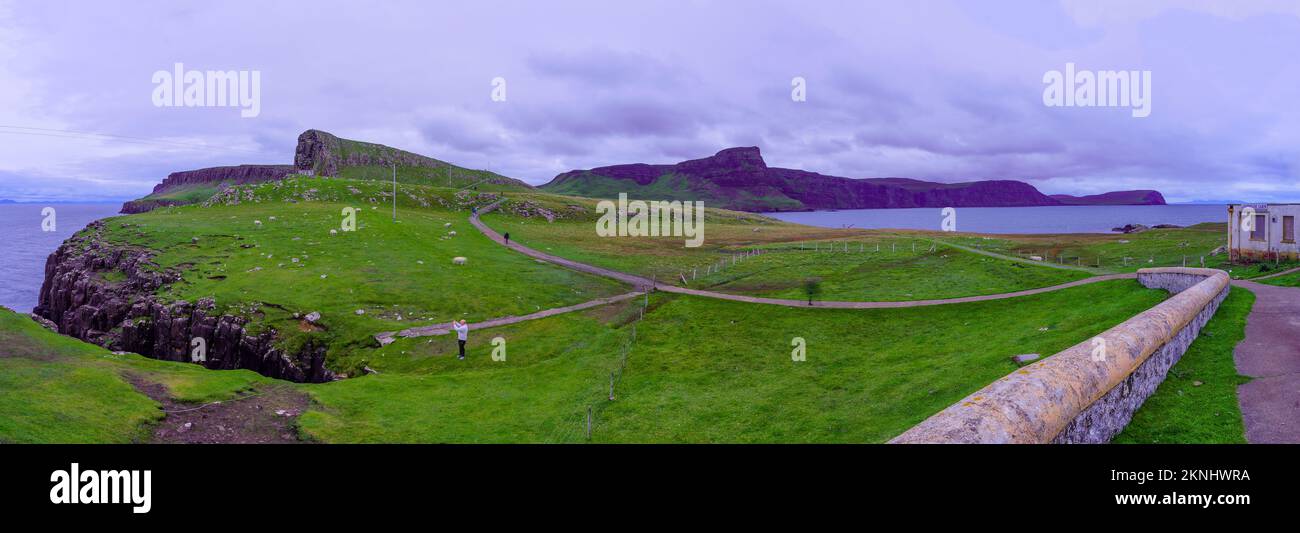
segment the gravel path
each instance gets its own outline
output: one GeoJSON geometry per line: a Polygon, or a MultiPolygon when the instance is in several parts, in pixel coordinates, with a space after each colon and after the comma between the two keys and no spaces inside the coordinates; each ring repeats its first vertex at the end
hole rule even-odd
{"type": "MultiPolygon", "coordinates": [[[[549,309],[527,315],[498,318],[470,325],[476,330],[542,318],[625,300],[644,294],[648,290],[652,290],[733,301],[795,307],[809,307],[807,300],[780,299],[737,295],[675,286],[670,284],[656,283],[650,279],[563,258],[524,246],[516,242],[506,243],[504,237],[480,221],[479,216],[495,209],[501,201],[482,208],[468,218],[470,223],[487,237],[497,243],[528,256],[577,271],[621,281],[636,287],[635,291],[613,297],[603,298],[565,307],[549,309]]],[[[1096,276],[1052,286],[999,294],[944,299],[872,302],[864,301],[814,301],[812,307],[847,309],[870,309],[915,307],[985,301],[1026,296],[1059,290],[1104,281],[1137,278],[1135,273],[1123,273],[1096,276]]],[[[401,337],[417,337],[443,335],[451,331],[448,323],[410,328],[397,332],[383,332],[374,336],[383,346],[401,337]]],[[[1015,260],[1020,260],[980,251],[971,248],[972,252],[1015,260]]],[[[1055,267],[1051,264],[1021,260],[1032,263],[1055,267]]]]}
{"type": "Polygon", "coordinates": [[[1239,373],[1255,378],[1237,389],[1248,441],[1252,443],[1300,443],[1300,288],[1270,286],[1249,281],[1237,280],[1232,284],[1252,291],[1256,296],[1256,301],[1247,318],[1246,337],[1234,350],[1234,359],[1239,373]]]}
{"type": "Polygon", "coordinates": [[[1278,277],[1286,275],[1297,272],[1300,272],[1300,267],[1298,267],[1267,275],[1251,278],[1251,281],[1278,277]]]}
{"type": "MultiPolygon", "coordinates": [[[[471,224],[493,241],[529,256],[590,274],[608,277],[634,285],[641,291],[652,286],[659,291],[751,303],[757,303],[795,307],[808,307],[808,301],[802,300],[755,297],[680,287],[661,283],[655,284],[649,279],[573,261],[535,250],[514,242],[506,245],[502,235],[479,221],[479,214],[470,217],[471,224]]],[[[1096,276],[1053,286],[1006,293],[945,299],[877,302],[855,301],[813,301],[813,307],[832,308],[865,309],[913,307],[994,300],[1038,294],[1087,284],[1118,279],[1136,279],[1136,273],[1123,273],[1096,276]]],[[[499,202],[480,210],[478,214],[487,213],[497,206],[499,202]]],[[[1050,264],[1024,260],[1030,263],[1056,267],[1050,264]]]]}

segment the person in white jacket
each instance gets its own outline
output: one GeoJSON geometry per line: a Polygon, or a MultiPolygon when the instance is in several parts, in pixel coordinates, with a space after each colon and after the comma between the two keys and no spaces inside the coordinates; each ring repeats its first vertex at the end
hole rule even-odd
{"type": "Polygon", "coordinates": [[[452,328],[457,334],[459,353],[458,359],[463,360],[465,359],[465,346],[467,339],[467,335],[469,328],[465,320],[462,319],[458,321],[453,321],[452,328]]]}

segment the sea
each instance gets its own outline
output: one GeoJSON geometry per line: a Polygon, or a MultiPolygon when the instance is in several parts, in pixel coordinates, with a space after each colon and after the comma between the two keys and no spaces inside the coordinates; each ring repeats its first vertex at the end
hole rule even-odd
{"type": "Polygon", "coordinates": [[[0,204],[0,227],[3,232],[0,242],[0,305],[25,313],[30,312],[37,303],[39,291],[44,278],[44,270],[47,258],[63,241],[93,221],[115,215],[120,208],[120,204],[97,203],[93,204],[0,204]],[[41,213],[46,207],[53,208],[53,231],[44,231],[43,221],[47,218],[41,213]]]}
{"type": "MultiPolygon", "coordinates": [[[[1197,205],[1183,204],[1150,206],[1051,206],[1027,207],[955,208],[956,231],[963,232],[1009,234],[1086,233],[1113,233],[1111,229],[1130,224],[1143,224],[1149,226],[1164,224],[1187,226],[1205,222],[1227,222],[1227,204],[1197,205]]],[[[822,211],[764,213],[768,216],[793,223],[832,228],[941,230],[944,216],[941,208],[909,208],[905,209],[865,209],[822,211]]]]}

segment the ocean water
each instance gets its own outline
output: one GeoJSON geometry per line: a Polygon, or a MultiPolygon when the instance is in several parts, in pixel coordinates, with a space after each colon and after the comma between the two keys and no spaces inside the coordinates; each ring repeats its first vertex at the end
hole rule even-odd
{"type": "MultiPolygon", "coordinates": [[[[1050,206],[1034,207],[956,208],[956,230],[963,232],[1011,234],[1055,233],[1112,233],[1112,228],[1133,224],[1157,225],[1166,224],[1186,226],[1204,222],[1227,222],[1227,205],[1208,205],[1114,206],[1050,206]]],[[[814,226],[840,228],[851,224],[854,229],[901,229],[940,230],[943,219],[940,208],[910,208],[906,209],[873,209],[772,213],[766,215],[785,221],[814,226]]]]}
{"type": "Polygon", "coordinates": [[[44,270],[47,258],[63,241],[95,220],[114,215],[120,209],[120,204],[52,204],[48,206],[54,209],[54,231],[44,231],[42,210],[47,206],[40,204],[0,204],[0,226],[4,234],[0,241],[0,305],[25,313],[31,311],[37,303],[39,291],[44,278],[44,270]]]}

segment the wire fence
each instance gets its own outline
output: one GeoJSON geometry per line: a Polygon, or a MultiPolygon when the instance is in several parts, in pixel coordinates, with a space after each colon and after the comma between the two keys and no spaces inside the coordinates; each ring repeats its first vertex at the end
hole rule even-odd
{"type": "Polygon", "coordinates": [[[771,253],[795,252],[860,253],[897,253],[901,251],[913,253],[935,252],[938,246],[934,241],[911,239],[904,239],[902,243],[894,241],[882,246],[881,242],[869,243],[862,241],[826,241],[804,242],[788,245],[776,245],[750,249],[728,255],[706,264],[685,270],[679,270],[676,278],[684,286],[720,273],[734,266],[741,264],[748,259],[771,253]]]}
{"type": "Polygon", "coordinates": [[[580,432],[583,442],[590,442],[594,431],[599,425],[599,416],[607,407],[617,400],[623,378],[627,372],[629,357],[636,345],[638,327],[644,319],[648,309],[650,292],[653,292],[653,287],[649,287],[641,300],[642,305],[638,307],[634,318],[630,321],[629,334],[620,345],[618,358],[608,377],[608,394],[604,399],[587,405],[585,416],[579,425],[573,427],[564,433],[572,438],[574,432],[580,432]]]}

